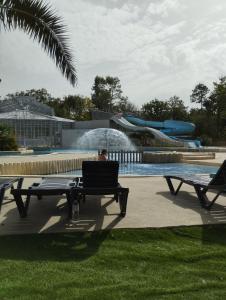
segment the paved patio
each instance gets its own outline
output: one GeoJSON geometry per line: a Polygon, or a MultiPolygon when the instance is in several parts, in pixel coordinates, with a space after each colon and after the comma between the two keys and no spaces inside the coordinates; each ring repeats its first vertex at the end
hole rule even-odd
{"type": "MultiPolygon", "coordinates": [[[[184,185],[176,198],[170,194],[165,180],[161,177],[142,177],[138,178],[120,178],[121,185],[130,188],[126,218],[118,217],[119,207],[109,196],[103,197],[87,197],[87,202],[81,205],[80,220],[69,222],[67,219],[67,208],[65,199],[62,197],[45,197],[39,201],[35,198],[31,201],[28,217],[24,219],[20,218],[14,202],[6,203],[13,197],[7,192],[0,216],[0,235],[13,234],[37,233],[81,231],[117,228],[132,228],[161,227],[185,225],[193,225],[226,223],[226,197],[220,197],[218,201],[213,207],[211,211],[207,211],[201,208],[193,190],[192,187],[184,185]]],[[[25,185],[29,185],[36,180],[28,178],[25,181],[25,185]]]]}

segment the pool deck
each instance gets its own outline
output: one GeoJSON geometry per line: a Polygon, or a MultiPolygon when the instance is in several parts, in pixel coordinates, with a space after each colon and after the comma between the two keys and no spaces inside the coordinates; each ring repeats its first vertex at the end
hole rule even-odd
{"type": "MultiPolygon", "coordinates": [[[[82,153],[75,152],[77,153],[55,153],[39,155],[35,155],[7,156],[0,156],[0,162],[1,164],[6,163],[13,163],[32,162],[43,161],[64,160],[78,158],[85,158],[93,156],[93,157],[97,156],[93,152],[87,153],[82,153]]],[[[198,164],[207,165],[219,166],[226,158],[226,153],[221,153],[216,152],[215,159],[213,159],[191,160],[190,163],[198,164]]],[[[187,154],[191,154],[192,153],[186,152],[183,153],[187,154]]]]}
{"type": "Polygon", "coordinates": [[[188,163],[195,164],[205,165],[214,166],[220,166],[226,158],[226,153],[215,153],[215,159],[208,159],[196,160],[192,160],[188,163]]]}
{"type": "MultiPolygon", "coordinates": [[[[120,182],[122,186],[129,187],[130,191],[128,201],[127,214],[125,218],[119,217],[119,205],[108,196],[103,197],[93,196],[88,196],[85,204],[81,204],[80,220],[69,221],[67,218],[67,208],[65,198],[61,197],[43,197],[43,200],[32,199],[28,215],[24,220],[20,218],[14,201],[7,203],[13,197],[7,192],[0,216],[0,235],[38,233],[63,232],[90,231],[94,230],[118,228],[153,228],[186,225],[219,224],[226,223],[226,197],[221,196],[210,212],[201,208],[196,196],[192,187],[184,185],[178,195],[174,196],[169,193],[168,187],[163,177],[154,176],[156,177],[120,178],[120,182]]],[[[26,178],[25,185],[28,186],[36,179],[26,178]]]]}
{"type": "Polygon", "coordinates": [[[77,153],[56,153],[37,155],[34,154],[34,155],[8,156],[0,156],[0,162],[1,164],[6,163],[16,163],[29,162],[46,161],[65,160],[73,159],[78,158],[85,158],[93,156],[94,157],[96,156],[93,152],[89,153],[79,153],[75,152],[77,153]]]}

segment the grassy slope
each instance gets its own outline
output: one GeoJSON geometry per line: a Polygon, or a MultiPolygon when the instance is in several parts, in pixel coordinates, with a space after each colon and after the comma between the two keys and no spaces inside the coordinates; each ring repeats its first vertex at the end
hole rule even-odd
{"type": "Polygon", "coordinates": [[[208,227],[199,227],[160,229],[116,230],[109,232],[81,233],[10,236],[0,237],[0,299],[54,299],[136,299],[226,299],[226,226],[210,226],[208,227]]]}

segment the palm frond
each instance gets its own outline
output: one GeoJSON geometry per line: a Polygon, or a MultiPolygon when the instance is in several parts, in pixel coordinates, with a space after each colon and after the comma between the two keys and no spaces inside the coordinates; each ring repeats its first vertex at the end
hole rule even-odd
{"type": "Polygon", "coordinates": [[[32,38],[40,43],[44,49],[54,60],[56,64],[60,69],[62,73],[71,83],[74,87],[77,81],[76,71],[73,62],[72,52],[68,43],[69,41],[66,28],[61,19],[51,8],[48,4],[41,0],[0,0],[0,20],[5,30],[20,29],[27,33],[32,38]]]}

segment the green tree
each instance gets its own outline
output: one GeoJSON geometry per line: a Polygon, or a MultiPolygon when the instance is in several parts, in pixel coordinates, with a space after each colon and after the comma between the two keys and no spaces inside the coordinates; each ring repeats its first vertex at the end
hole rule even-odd
{"type": "Polygon", "coordinates": [[[183,100],[181,99],[177,96],[173,96],[168,100],[169,114],[171,119],[176,120],[186,120],[188,119],[188,115],[187,108],[184,104],[183,100]]]}
{"type": "Polygon", "coordinates": [[[205,85],[201,83],[200,83],[195,86],[194,90],[192,90],[192,93],[190,97],[191,101],[192,102],[196,103],[201,104],[201,110],[205,104],[206,101],[207,103],[207,95],[209,92],[209,88],[205,85]]]}
{"type": "Polygon", "coordinates": [[[8,93],[7,98],[11,99],[12,98],[19,96],[30,96],[35,97],[36,100],[45,104],[49,104],[54,99],[46,89],[42,88],[40,89],[34,89],[23,91],[18,92],[9,94],[8,93]]]}
{"type": "Polygon", "coordinates": [[[56,116],[75,120],[79,121],[82,120],[90,120],[91,116],[90,111],[94,106],[90,98],[78,95],[68,95],[62,99],[56,98],[51,100],[48,104],[50,106],[54,109],[56,116]]]}
{"type": "Polygon", "coordinates": [[[221,77],[218,82],[213,82],[214,88],[212,92],[209,97],[209,101],[211,105],[212,113],[216,120],[217,134],[217,136],[223,138],[224,135],[225,137],[225,132],[224,132],[226,120],[226,75],[225,77],[221,77]]]}
{"type": "Polygon", "coordinates": [[[168,102],[159,100],[158,99],[154,99],[143,105],[141,109],[141,116],[148,120],[165,121],[163,120],[169,119],[170,115],[170,110],[168,102]]]}
{"type": "Polygon", "coordinates": [[[74,86],[77,80],[75,68],[73,64],[72,52],[68,44],[68,38],[67,33],[60,17],[56,15],[50,6],[41,0],[0,0],[0,25],[6,30],[11,30],[18,29],[22,30],[26,33],[33,39],[39,42],[43,48],[55,62],[57,67],[61,70],[62,73],[74,86]]]}
{"type": "Polygon", "coordinates": [[[17,150],[18,148],[14,134],[12,129],[8,126],[4,124],[0,124],[0,151],[10,151],[17,150]]]}
{"type": "Polygon", "coordinates": [[[108,76],[104,78],[105,77],[96,76],[94,80],[94,84],[92,88],[92,101],[96,108],[97,108],[104,111],[110,112],[114,112],[115,107],[116,103],[120,101],[122,98],[122,93],[120,81],[118,77],[112,77],[108,76]]]}
{"type": "Polygon", "coordinates": [[[77,95],[70,95],[65,97],[62,104],[67,114],[67,115],[70,119],[79,120],[86,120],[90,119],[90,110],[95,107],[94,106],[90,98],[77,95]]]}
{"type": "Polygon", "coordinates": [[[134,113],[138,111],[138,109],[133,103],[129,101],[127,97],[121,97],[120,101],[115,105],[114,110],[115,112],[124,113],[130,113],[128,112],[134,113]]]}

